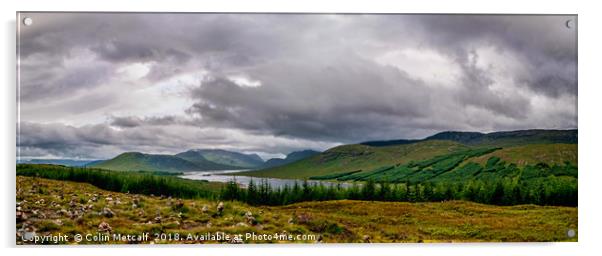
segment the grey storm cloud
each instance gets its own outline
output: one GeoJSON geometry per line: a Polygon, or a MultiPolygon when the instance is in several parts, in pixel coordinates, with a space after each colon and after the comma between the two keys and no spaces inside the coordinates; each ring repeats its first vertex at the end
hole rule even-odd
{"type": "Polygon", "coordinates": [[[577,16],[467,15],[314,15],[292,14],[120,14],[31,13],[36,25],[21,28],[19,38],[20,68],[21,142],[18,146],[30,155],[85,156],[109,155],[128,150],[155,152],[172,152],[201,145],[275,154],[306,148],[323,149],[336,144],[378,139],[419,138],[444,130],[488,131],[536,128],[575,128],[577,124],[577,58],[576,31],[565,27],[564,22],[577,16]],[[157,106],[179,101],[181,105],[157,113],[157,106]],[[159,100],[150,103],[149,90],[159,90],[159,100]],[[233,130],[235,135],[218,132],[224,129],[233,130]],[[182,77],[197,77],[199,81],[189,81],[182,77]],[[169,90],[184,87],[174,94],[169,90]]]}

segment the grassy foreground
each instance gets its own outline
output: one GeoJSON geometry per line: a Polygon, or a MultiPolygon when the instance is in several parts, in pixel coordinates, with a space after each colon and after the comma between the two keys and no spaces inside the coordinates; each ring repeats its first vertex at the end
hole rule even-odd
{"type": "Polygon", "coordinates": [[[569,229],[577,230],[577,208],[567,207],[547,207],[528,205],[502,207],[459,201],[428,203],[374,202],[344,200],[320,202],[308,202],[276,207],[256,207],[237,202],[224,202],[224,211],[220,214],[217,209],[218,202],[203,199],[185,200],[111,192],[99,189],[90,184],[17,176],[17,244],[30,244],[34,242],[22,240],[22,235],[68,235],[70,239],[64,243],[75,243],[72,238],[76,234],[91,234],[90,238],[108,235],[112,238],[107,241],[89,241],[85,239],[78,243],[230,243],[234,242],[253,243],[312,243],[317,242],[336,243],[359,242],[474,242],[515,241],[577,241],[577,237],[569,238],[566,234],[569,229]],[[113,234],[138,236],[144,232],[149,232],[149,240],[141,241],[113,240],[113,234]],[[199,237],[214,234],[218,232],[231,235],[242,234],[242,240],[230,239],[207,240],[199,237]],[[256,235],[272,235],[272,239],[262,239],[256,235]],[[164,240],[155,240],[155,233],[162,234],[164,240]],[[246,238],[247,234],[255,233],[256,237],[246,238]]]}

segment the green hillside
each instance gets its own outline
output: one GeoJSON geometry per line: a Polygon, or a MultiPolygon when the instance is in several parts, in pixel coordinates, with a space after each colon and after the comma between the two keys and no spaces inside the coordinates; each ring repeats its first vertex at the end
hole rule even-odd
{"type": "Polygon", "coordinates": [[[239,173],[236,175],[242,175],[260,177],[291,178],[305,178],[322,175],[360,170],[371,170],[386,165],[393,165],[405,163],[414,160],[422,160],[446,153],[468,149],[468,147],[452,141],[442,141],[432,140],[409,144],[380,147],[375,147],[358,144],[339,146],[328,150],[322,153],[287,165],[255,171],[239,173]]]}
{"type": "Polygon", "coordinates": [[[578,144],[533,144],[529,145],[517,146],[504,148],[482,156],[470,160],[480,164],[485,164],[489,158],[493,156],[501,158],[504,162],[513,163],[519,166],[532,165],[539,163],[545,163],[549,165],[559,164],[563,164],[567,161],[574,165],[577,165],[578,144]]]}
{"type": "Polygon", "coordinates": [[[536,179],[547,179],[552,176],[560,177],[563,182],[576,186],[578,173],[576,163],[571,161],[571,157],[562,158],[552,155],[554,161],[544,158],[536,159],[552,152],[562,152],[562,156],[571,156],[577,148],[566,144],[543,144],[537,145],[521,146],[507,149],[495,148],[482,148],[459,151],[437,156],[426,160],[418,161],[411,161],[405,164],[395,165],[385,165],[369,171],[350,173],[331,174],[311,177],[313,179],[323,180],[328,179],[343,181],[368,181],[400,183],[453,182],[465,183],[470,181],[499,182],[504,180],[529,182],[536,179]],[[522,154],[526,158],[519,158],[522,154]]]}
{"type": "MultiPolygon", "coordinates": [[[[254,154],[244,154],[236,152],[229,151],[217,149],[194,149],[196,150],[191,150],[177,154],[176,156],[200,165],[205,165],[207,161],[208,161],[226,166],[230,169],[237,169],[252,168],[260,166],[265,163],[258,155],[254,154]]],[[[223,169],[222,167],[217,169],[223,169]]]]}
{"type": "Polygon", "coordinates": [[[194,163],[178,157],[170,155],[165,155],[145,154],[137,152],[128,152],[119,155],[115,158],[91,165],[91,167],[114,170],[127,171],[152,171],[175,172],[200,171],[205,170],[228,169],[231,167],[206,161],[194,163]]]}
{"type": "MultiPolygon", "coordinates": [[[[534,130],[513,131],[488,133],[468,132],[442,132],[421,140],[404,140],[374,141],[357,144],[339,146],[328,150],[318,155],[293,163],[277,167],[241,173],[243,175],[261,177],[290,178],[328,177],[333,176],[337,177],[344,173],[353,173],[357,177],[367,172],[392,166],[403,166],[413,161],[427,160],[436,156],[442,156],[449,153],[472,149],[495,148],[499,149],[483,155],[469,157],[472,162],[484,165],[490,157],[496,156],[508,163],[513,163],[519,166],[532,165],[543,163],[550,165],[562,165],[567,161],[576,167],[577,155],[577,130],[534,130]]],[[[454,167],[465,166],[468,162],[467,157],[458,161],[454,167]]]]}

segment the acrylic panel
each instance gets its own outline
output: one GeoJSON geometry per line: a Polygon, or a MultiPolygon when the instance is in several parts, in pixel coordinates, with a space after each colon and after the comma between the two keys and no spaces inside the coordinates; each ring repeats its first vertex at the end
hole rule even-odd
{"type": "Polygon", "coordinates": [[[577,241],[578,158],[577,149],[577,15],[364,14],[284,13],[114,13],[18,12],[17,17],[17,83],[16,244],[123,244],[308,243],[536,242],[577,241]]]}

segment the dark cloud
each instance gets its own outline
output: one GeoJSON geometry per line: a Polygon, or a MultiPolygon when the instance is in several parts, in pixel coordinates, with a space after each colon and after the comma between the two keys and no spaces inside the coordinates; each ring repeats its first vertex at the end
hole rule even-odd
{"type": "Polygon", "coordinates": [[[108,155],[127,150],[170,152],[201,145],[275,154],[310,147],[321,149],[337,144],[376,139],[418,138],[443,130],[489,131],[534,128],[575,128],[577,87],[576,31],[564,27],[565,21],[575,16],[470,15],[346,15],[206,14],[113,14],[31,13],[36,25],[22,28],[20,36],[20,98],[22,106],[21,148],[30,155],[108,155]]]}
{"type": "Polygon", "coordinates": [[[111,117],[110,125],[117,127],[128,128],[141,126],[146,125],[171,125],[185,122],[183,120],[179,120],[177,117],[173,116],[149,117],[144,117],[142,118],[134,116],[129,116],[125,117],[111,117]]]}

